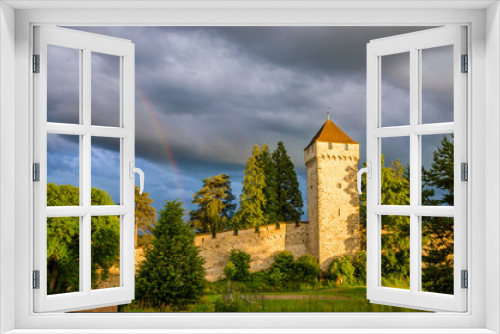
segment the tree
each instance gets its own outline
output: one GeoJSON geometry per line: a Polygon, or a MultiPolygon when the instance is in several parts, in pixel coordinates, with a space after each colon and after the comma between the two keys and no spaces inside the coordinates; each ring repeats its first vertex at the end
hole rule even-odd
{"type": "Polygon", "coordinates": [[[180,202],[176,201],[166,201],[164,209],[160,211],[160,217],[152,232],[154,236],[152,249],[148,250],[139,270],[136,282],[136,298],[141,299],[153,307],[170,306],[184,310],[187,305],[195,303],[203,296],[206,284],[205,277],[204,261],[200,254],[199,248],[194,243],[194,234],[188,224],[183,221],[184,211],[180,202]]]}
{"type": "Polygon", "coordinates": [[[145,192],[141,194],[139,192],[139,187],[135,186],[135,249],[138,245],[138,237],[140,242],[141,246],[147,246],[150,241],[151,232],[155,222],[157,215],[156,210],[151,205],[154,201],[149,197],[149,193],[145,192]]]}
{"type": "MultiPolygon", "coordinates": [[[[382,236],[382,277],[387,278],[405,280],[409,274],[409,230],[410,226],[409,217],[405,216],[392,216],[384,215],[381,220],[383,233],[382,236]]],[[[384,167],[385,160],[383,156],[381,158],[381,202],[385,205],[409,205],[409,167],[404,167],[398,160],[391,162],[388,167],[384,167]]],[[[363,192],[360,196],[360,212],[361,248],[366,251],[366,178],[362,179],[362,188],[363,192]]]]}
{"type": "MultiPolygon", "coordinates": [[[[453,256],[454,248],[454,229],[453,218],[443,217],[422,217],[422,241],[423,249],[422,260],[423,264],[422,273],[422,286],[425,291],[453,294],[454,284],[453,280],[454,266],[453,256]]],[[[447,136],[443,136],[441,143],[433,153],[433,158],[430,170],[422,168],[422,176],[424,188],[422,192],[422,201],[424,205],[441,205],[454,206],[454,145],[452,140],[449,140],[447,136]],[[436,191],[440,193],[436,199],[436,191]]]]}
{"type": "Polygon", "coordinates": [[[276,182],[278,208],[278,217],[279,221],[299,221],[303,213],[303,200],[293,163],[288,155],[283,142],[279,141],[276,149],[273,153],[272,157],[277,175],[276,182]]]}
{"type": "Polygon", "coordinates": [[[221,231],[228,228],[227,223],[232,217],[236,206],[233,202],[235,198],[232,192],[230,177],[225,174],[220,174],[215,176],[210,177],[203,180],[203,187],[193,195],[192,203],[197,205],[198,209],[191,211],[190,216],[191,226],[201,232],[212,232],[214,236],[217,231],[221,231]]]}
{"type": "Polygon", "coordinates": [[[263,206],[263,210],[265,219],[265,224],[276,224],[279,228],[279,210],[277,188],[277,174],[276,169],[267,144],[264,144],[261,149],[261,153],[257,158],[258,162],[264,173],[265,179],[265,186],[263,189],[264,196],[266,200],[266,204],[263,206]]]}
{"type": "MultiPolygon", "coordinates": [[[[48,294],[52,294],[79,291],[80,227],[80,217],[53,217],[47,219],[47,270],[48,294]]],[[[93,287],[97,287],[99,282],[107,279],[110,267],[119,265],[120,247],[120,219],[115,216],[92,216],[91,221],[91,250],[92,254],[91,275],[93,287]]],[[[79,188],[71,185],[57,185],[50,182],[47,186],[47,206],[79,206],[79,188]]],[[[104,191],[96,188],[91,188],[91,205],[114,205],[110,195],[104,191]]]]}
{"type": "Polygon", "coordinates": [[[235,228],[254,227],[258,228],[258,226],[265,224],[264,209],[266,202],[264,193],[265,181],[264,171],[260,166],[258,160],[261,153],[259,146],[255,145],[252,152],[252,156],[248,160],[245,168],[242,193],[239,200],[240,205],[236,214],[233,224],[235,228]]]}
{"type": "Polygon", "coordinates": [[[246,281],[250,279],[250,268],[251,256],[243,250],[233,249],[230,251],[228,264],[231,263],[233,264],[229,266],[234,266],[234,270],[233,270],[231,279],[237,281],[246,281]]]}

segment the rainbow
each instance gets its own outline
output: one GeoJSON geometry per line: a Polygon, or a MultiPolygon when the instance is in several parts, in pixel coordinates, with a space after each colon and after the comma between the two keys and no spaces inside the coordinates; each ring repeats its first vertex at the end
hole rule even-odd
{"type": "Polygon", "coordinates": [[[154,107],[147,97],[143,90],[136,81],[136,93],[149,119],[154,130],[153,132],[159,143],[161,144],[162,150],[166,158],[167,163],[171,166],[174,173],[175,182],[178,190],[180,199],[182,203],[186,206],[187,205],[184,188],[182,183],[181,176],[178,166],[171,148],[168,141],[167,136],[164,130],[161,125],[161,122],[159,118],[154,109],[154,107]]]}

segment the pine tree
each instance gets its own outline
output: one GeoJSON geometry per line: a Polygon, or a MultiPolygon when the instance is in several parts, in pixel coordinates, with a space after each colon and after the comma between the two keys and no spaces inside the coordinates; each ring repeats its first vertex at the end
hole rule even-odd
{"type": "Polygon", "coordinates": [[[263,170],[265,178],[265,186],[263,190],[266,203],[263,209],[266,224],[276,224],[279,228],[279,210],[277,190],[277,173],[267,144],[264,144],[262,147],[260,156],[258,156],[258,161],[260,166],[263,170]]]}
{"type": "Polygon", "coordinates": [[[154,236],[152,249],[148,250],[145,260],[141,264],[136,282],[136,298],[154,307],[171,306],[183,310],[188,305],[193,304],[200,300],[203,295],[206,284],[205,277],[204,261],[200,254],[199,248],[194,243],[194,234],[188,224],[183,221],[184,211],[180,202],[176,201],[166,201],[164,209],[160,211],[160,217],[152,232],[154,236]]]}
{"type": "Polygon", "coordinates": [[[258,160],[261,153],[259,146],[255,145],[252,152],[252,156],[248,160],[245,168],[242,193],[239,200],[240,205],[233,221],[234,228],[237,229],[248,227],[256,227],[265,224],[264,208],[266,204],[266,199],[264,194],[265,180],[264,170],[260,166],[258,160]]]}
{"type": "MultiPolygon", "coordinates": [[[[423,264],[422,275],[422,286],[425,291],[453,294],[454,284],[453,280],[454,266],[453,258],[454,246],[453,242],[454,232],[453,218],[445,217],[422,217],[422,241],[423,251],[422,260],[423,264]]],[[[422,194],[422,201],[424,205],[431,205],[435,206],[439,205],[454,206],[454,146],[453,141],[449,140],[447,136],[443,136],[441,143],[433,154],[433,161],[429,170],[422,168],[422,176],[424,187],[422,194]],[[439,197],[436,198],[436,190],[439,190],[439,197]]]]}
{"type": "Polygon", "coordinates": [[[283,142],[280,141],[272,156],[277,175],[276,179],[277,199],[279,209],[278,212],[278,217],[279,221],[299,221],[303,213],[303,200],[293,163],[288,155],[283,142]]]}
{"type": "Polygon", "coordinates": [[[147,246],[151,240],[151,232],[155,222],[157,215],[156,210],[151,205],[154,201],[149,197],[149,193],[145,192],[141,194],[139,192],[139,187],[135,186],[135,247],[136,249],[139,243],[142,246],[147,246]]]}
{"type": "Polygon", "coordinates": [[[216,232],[224,230],[228,228],[227,223],[232,217],[236,206],[233,202],[235,198],[232,192],[230,177],[225,174],[220,174],[215,176],[210,177],[203,180],[203,187],[193,195],[192,203],[197,205],[198,209],[191,211],[190,216],[191,226],[201,232],[212,232],[214,236],[216,232]],[[214,210],[218,211],[216,214],[214,210]]]}

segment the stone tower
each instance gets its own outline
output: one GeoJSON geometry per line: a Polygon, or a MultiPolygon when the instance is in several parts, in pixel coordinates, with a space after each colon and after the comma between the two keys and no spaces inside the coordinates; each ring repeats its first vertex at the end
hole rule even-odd
{"type": "Polygon", "coordinates": [[[308,217],[310,232],[310,252],[318,258],[322,269],[325,270],[333,259],[346,254],[353,255],[359,250],[359,200],[356,182],[356,174],[358,169],[359,151],[359,144],[353,140],[331,121],[329,117],[305,149],[305,162],[307,173],[307,187],[308,217]]]}

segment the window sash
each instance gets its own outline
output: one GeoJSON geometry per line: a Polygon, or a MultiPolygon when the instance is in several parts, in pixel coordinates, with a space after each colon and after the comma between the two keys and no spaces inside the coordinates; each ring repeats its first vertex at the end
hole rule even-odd
{"type": "Polygon", "coordinates": [[[35,28],[34,37],[34,54],[40,54],[40,73],[34,74],[34,161],[40,163],[40,181],[34,183],[34,270],[40,270],[40,289],[34,289],[34,312],[69,311],[98,307],[103,305],[129,303],[134,297],[134,220],[135,200],[134,179],[130,178],[129,167],[134,161],[135,122],[134,97],[134,46],[130,41],[55,27],[40,26],[35,28]],[[53,45],[80,50],[80,99],[79,124],[47,123],[47,45],[53,45]],[[80,217],[79,288],[78,292],[47,295],[47,217],[80,217]],[[80,180],[79,184],[80,206],[47,207],[47,133],[79,135],[80,141],[79,147],[80,157],[80,180]],[[101,215],[120,215],[120,287],[91,290],[91,217],[101,215]],[[91,52],[96,52],[120,56],[120,127],[93,126],[91,122],[91,52]],[[120,138],[120,204],[107,206],[91,206],[91,140],[93,136],[120,138]]]}
{"type": "Polygon", "coordinates": [[[465,312],[467,308],[467,289],[461,289],[460,280],[460,271],[467,268],[467,237],[466,233],[467,203],[467,183],[460,180],[460,164],[467,161],[467,124],[466,120],[467,96],[467,76],[460,73],[460,55],[467,53],[465,40],[466,32],[465,27],[453,26],[438,28],[371,41],[367,47],[367,161],[372,162],[372,177],[367,180],[367,297],[371,302],[426,310],[453,311],[465,312]],[[420,75],[421,67],[421,50],[447,45],[454,45],[454,123],[420,124],[421,106],[420,75]],[[421,240],[422,234],[420,221],[422,216],[454,217],[454,296],[420,291],[421,281],[421,240]],[[421,189],[421,135],[454,133],[454,179],[455,207],[436,207],[420,205],[421,189]],[[397,289],[381,286],[381,215],[402,215],[410,217],[410,290],[397,289]],[[381,100],[380,96],[381,78],[381,56],[410,52],[410,122],[409,126],[381,127],[381,100]],[[410,136],[410,205],[406,206],[381,205],[381,138],[410,136]]]}

